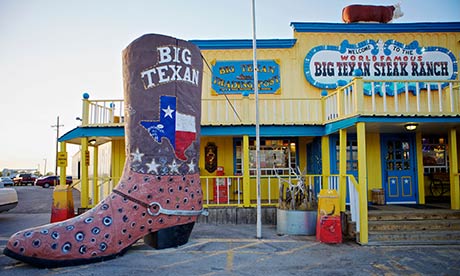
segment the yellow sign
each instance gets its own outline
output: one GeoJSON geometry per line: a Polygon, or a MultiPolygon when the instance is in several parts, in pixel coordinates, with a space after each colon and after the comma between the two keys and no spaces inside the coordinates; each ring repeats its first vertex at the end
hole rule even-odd
{"type": "Polygon", "coordinates": [[[61,167],[67,167],[67,160],[65,159],[58,159],[58,166],[61,167]]]}
{"type": "Polygon", "coordinates": [[[67,159],[67,152],[58,152],[58,160],[67,159]]]}
{"type": "Polygon", "coordinates": [[[67,165],[67,152],[58,152],[58,160],[57,162],[59,167],[66,167],[67,165]]]}
{"type": "Polygon", "coordinates": [[[85,158],[84,162],[85,160],[85,165],[88,166],[90,165],[90,153],[87,149],[85,152],[85,158]]]}
{"type": "Polygon", "coordinates": [[[322,189],[318,197],[319,198],[318,205],[318,211],[320,216],[340,216],[339,196],[336,190],[332,190],[322,189]]]}

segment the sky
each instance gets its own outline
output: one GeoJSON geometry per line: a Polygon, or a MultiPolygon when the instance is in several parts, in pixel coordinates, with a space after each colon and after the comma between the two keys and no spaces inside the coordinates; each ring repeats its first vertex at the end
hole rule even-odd
{"type": "MultiPolygon", "coordinates": [[[[36,168],[42,172],[53,172],[55,167],[56,127],[58,115],[62,125],[59,129],[60,137],[80,124],[75,118],[81,116],[83,93],[89,93],[91,99],[123,99],[122,65],[121,52],[132,41],[146,33],[156,33],[175,37],[186,40],[197,39],[252,39],[252,0],[144,0],[121,1],[115,0],[0,0],[0,169],[36,168]]],[[[427,22],[460,22],[460,0],[379,0],[375,1],[369,0],[255,0],[257,39],[285,39],[294,37],[290,22],[320,22],[341,23],[341,9],[350,4],[390,5],[399,2],[405,15],[393,22],[398,23],[427,22]]],[[[67,145],[69,156],[78,151],[78,146],[67,145]]]]}

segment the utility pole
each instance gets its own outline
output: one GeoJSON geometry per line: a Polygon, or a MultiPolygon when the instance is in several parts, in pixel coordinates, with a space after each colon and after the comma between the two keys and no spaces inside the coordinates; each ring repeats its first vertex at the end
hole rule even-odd
{"type": "Polygon", "coordinates": [[[59,116],[57,116],[57,121],[56,125],[52,125],[51,127],[56,127],[56,142],[55,159],[55,174],[57,177],[58,173],[58,146],[59,132],[59,128],[65,126],[59,124],[59,116]]]}
{"type": "Polygon", "coordinates": [[[254,74],[253,78],[254,80],[254,84],[255,106],[256,127],[255,131],[256,137],[256,152],[255,156],[256,160],[256,170],[257,168],[256,178],[257,207],[256,232],[256,237],[261,240],[262,236],[262,232],[261,193],[261,187],[260,178],[261,174],[260,161],[260,136],[259,113],[259,108],[258,85],[258,76],[257,53],[256,25],[255,6],[255,0],[252,0],[252,11],[253,43],[253,70],[254,74]]]}

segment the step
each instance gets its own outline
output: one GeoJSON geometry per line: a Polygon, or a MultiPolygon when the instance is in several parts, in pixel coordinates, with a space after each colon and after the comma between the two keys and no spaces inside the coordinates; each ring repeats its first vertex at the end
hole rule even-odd
{"type": "MultiPolygon", "coordinates": [[[[367,245],[460,245],[460,231],[380,231],[378,232],[370,232],[367,245]]],[[[359,235],[357,235],[357,241],[359,244],[359,235]]]]}
{"type": "Polygon", "coordinates": [[[446,219],[451,220],[456,219],[460,220],[460,211],[456,211],[441,209],[437,210],[417,210],[404,212],[400,211],[369,211],[368,216],[368,221],[385,221],[408,220],[444,220],[446,219]]]}
{"type": "Polygon", "coordinates": [[[401,220],[391,221],[387,220],[377,221],[370,221],[368,226],[369,232],[373,231],[406,231],[410,230],[415,231],[440,230],[460,230],[460,220],[456,219],[442,219],[437,220],[401,220]]]}

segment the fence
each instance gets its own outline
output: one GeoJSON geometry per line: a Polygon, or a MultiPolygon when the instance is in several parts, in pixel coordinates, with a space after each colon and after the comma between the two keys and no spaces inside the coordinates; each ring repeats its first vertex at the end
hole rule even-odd
{"type": "Polygon", "coordinates": [[[443,82],[427,81],[416,82],[410,81],[380,81],[364,80],[357,78],[348,84],[338,89],[325,97],[325,104],[324,121],[328,122],[353,116],[360,115],[387,116],[458,116],[460,109],[460,81],[441,81],[443,82]]]}
{"type": "MultiPolygon", "coordinates": [[[[419,82],[407,81],[378,81],[356,78],[346,85],[338,88],[328,95],[321,98],[260,98],[259,103],[259,112],[260,124],[273,125],[273,124],[288,125],[322,124],[358,115],[387,116],[458,116],[460,109],[460,81],[423,81],[419,82]]],[[[214,98],[202,99],[202,110],[201,125],[246,125],[255,123],[254,103],[255,99],[248,97],[229,98],[218,97],[214,98]]],[[[106,125],[123,126],[125,106],[123,100],[83,100],[83,125],[106,125]]]]}
{"type": "Polygon", "coordinates": [[[117,126],[115,125],[124,126],[124,100],[83,100],[83,116],[82,125],[92,125],[105,126],[110,125],[117,126]]]}

